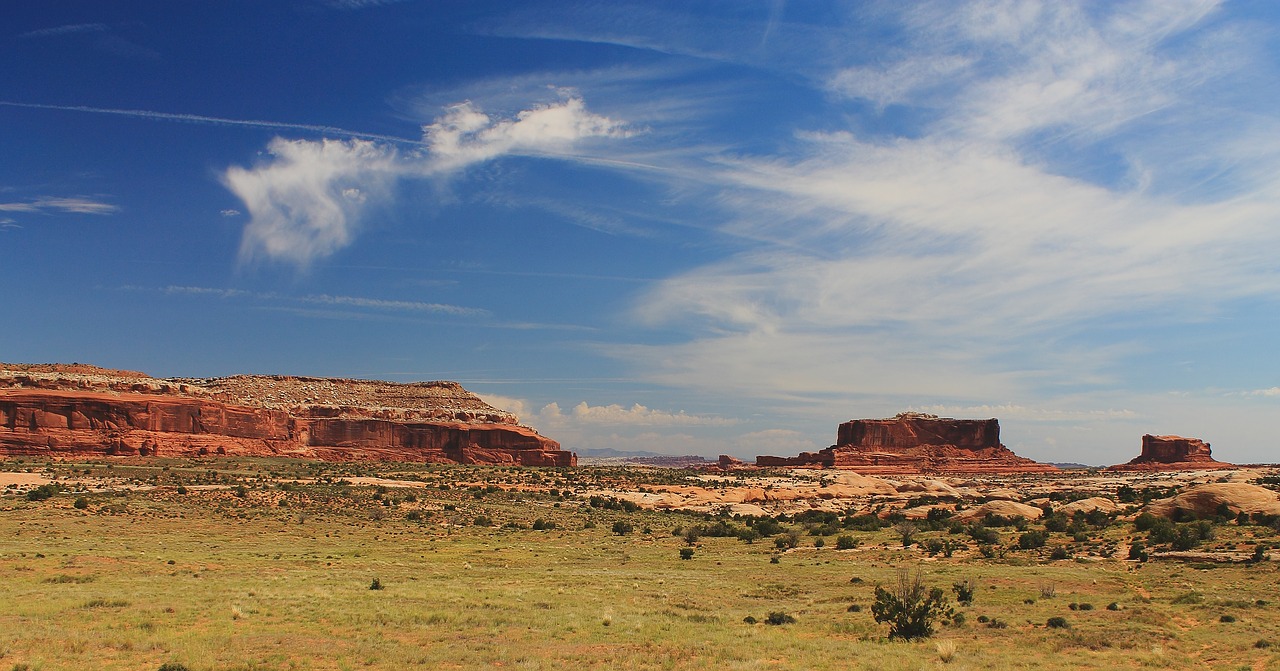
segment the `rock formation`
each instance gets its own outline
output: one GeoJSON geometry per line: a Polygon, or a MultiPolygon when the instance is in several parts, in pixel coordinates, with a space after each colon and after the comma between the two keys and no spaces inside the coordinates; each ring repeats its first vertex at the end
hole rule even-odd
{"type": "Polygon", "coordinates": [[[1251,514],[1280,515],[1280,493],[1255,484],[1234,482],[1204,484],[1188,488],[1172,498],[1153,501],[1145,510],[1159,516],[1175,518],[1182,517],[1210,517],[1226,511],[1233,515],[1243,512],[1251,514]]]}
{"type": "Polygon", "coordinates": [[[495,409],[454,382],[398,383],[284,376],[242,376],[202,379],[188,378],[156,379],[137,372],[107,370],[83,365],[0,365],[0,454],[63,457],[96,455],[189,456],[212,454],[295,457],[328,460],[387,460],[444,463],[509,464],[531,466],[575,466],[577,457],[518,421],[514,415],[495,409]]]}
{"type": "Polygon", "coordinates": [[[959,420],[918,413],[902,413],[893,418],[853,420],[839,425],[837,444],[815,453],[802,453],[795,457],[759,456],[756,461],[758,467],[821,467],[846,469],[875,474],[950,473],[971,473],[975,474],[1057,472],[1055,467],[1018,456],[999,442],[999,420],[959,420]]]}
{"type": "Polygon", "coordinates": [[[1235,465],[1217,461],[1212,458],[1209,444],[1199,439],[1169,435],[1157,436],[1147,434],[1142,437],[1141,455],[1125,464],[1110,467],[1109,470],[1132,471],[1197,470],[1235,468],[1235,465]]]}

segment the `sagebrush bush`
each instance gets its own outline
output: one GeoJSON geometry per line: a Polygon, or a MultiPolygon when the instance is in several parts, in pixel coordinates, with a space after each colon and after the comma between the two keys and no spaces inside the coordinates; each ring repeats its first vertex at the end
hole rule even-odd
{"type": "Polygon", "coordinates": [[[898,574],[897,583],[888,589],[878,585],[875,591],[875,602],[871,608],[876,622],[890,624],[889,637],[907,639],[926,638],[932,635],[934,623],[940,619],[953,617],[954,612],[947,601],[942,590],[938,588],[926,588],[919,573],[903,571],[898,574]]]}

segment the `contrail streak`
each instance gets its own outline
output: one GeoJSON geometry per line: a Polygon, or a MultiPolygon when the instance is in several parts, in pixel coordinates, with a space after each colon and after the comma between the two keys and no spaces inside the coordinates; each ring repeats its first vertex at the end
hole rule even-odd
{"type": "Polygon", "coordinates": [[[297,130],[344,136],[363,139],[378,140],[400,144],[422,145],[421,141],[392,136],[354,131],[331,126],[254,120],[232,119],[200,115],[159,112],[154,111],[43,104],[0,101],[0,106],[106,114],[148,119],[272,129],[297,130]]]}

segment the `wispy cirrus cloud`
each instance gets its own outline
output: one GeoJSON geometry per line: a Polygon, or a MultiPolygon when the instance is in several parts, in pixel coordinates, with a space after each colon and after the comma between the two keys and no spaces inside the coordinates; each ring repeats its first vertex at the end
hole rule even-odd
{"type": "Polygon", "coordinates": [[[96,33],[105,32],[110,29],[106,24],[98,23],[79,23],[77,24],[68,24],[30,31],[17,35],[21,39],[26,39],[48,37],[86,33],[96,33]]]}
{"type": "Polygon", "coordinates": [[[264,120],[241,119],[182,113],[175,113],[147,110],[110,108],[87,106],[56,105],[13,101],[0,101],[0,106],[111,115],[153,120],[229,126],[237,126],[270,130],[281,130],[302,131],[332,136],[372,140],[404,145],[420,145],[420,140],[350,130],[328,125],[295,123],[264,120]]]}
{"type": "Polygon", "coordinates": [[[1269,214],[1277,207],[1276,152],[1239,153],[1241,146],[1275,147],[1267,132],[1244,115],[1227,142],[1221,121],[1204,123],[1205,83],[1239,65],[1236,53],[1209,60],[1194,45],[1220,38],[1200,28],[1217,3],[1132,3],[1112,8],[1028,2],[1009,5],[940,3],[903,10],[896,20],[904,27],[902,58],[834,70],[826,86],[834,95],[931,110],[902,132],[800,131],[791,154],[724,157],[704,178],[734,215],[724,230],[761,243],[659,283],[637,304],[634,314],[647,324],[682,327],[692,336],[682,343],[614,348],[613,352],[662,384],[738,393],[744,388],[791,401],[823,394],[877,396],[887,411],[922,399],[1025,398],[1076,385],[1115,385],[1114,364],[1129,353],[1126,343],[1099,333],[1098,322],[1116,331],[1145,322],[1173,323],[1207,318],[1225,301],[1280,291],[1280,274],[1265,252],[1280,243],[1269,214]],[[1162,161],[1171,138],[1204,154],[1206,164],[1231,165],[1236,180],[1227,197],[1175,162],[1162,161]]]}
{"type": "Polygon", "coordinates": [[[581,98],[570,95],[556,103],[538,105],[507,118],[492,117],[470,102],[450,106],[439,118],[423,127],[422,148],[404,152],[389,144],[362,140],[273,140],[268,148],[269,160],[251,168],[230,167],[224,175],[224,185],[243,201],[250,217],[242,239],[241,258],[249,261],[259,256],[303,267],[350,244],[367,209],[385,203],[393,187],[403,179],[434,179],[454,174],[471,165],[510,155],[570,158],[567,151],[585,140],[596,138],[623,138],[632,133],[623,122],[589,112],[581,98]]]}
{"type": "Polygon", "coordinates": [[[42,197],[22,202],[0,202],[0,212],[12,212],[48,214],[53,212],[102,215],[113,214],[119,211],[118,206],[88,197],[42,197]]]}
{"type": "Polygon", "coordinates": [[[166,295],[207,297],[222,299],[245,299],[260,302],[347,307],[380,312],[437,314],[464,317],[485,317],[490,315],[490,311],[479,308],[432,302],[382,299],[356,296],[321,294],[288,295],[275,292],[263,292],[232,288],[192,286],[186,285],[169,285],[163,287],[151,288],[132,286],[120,287],[124,290],[135,291],[155,291],[166,295]]]}

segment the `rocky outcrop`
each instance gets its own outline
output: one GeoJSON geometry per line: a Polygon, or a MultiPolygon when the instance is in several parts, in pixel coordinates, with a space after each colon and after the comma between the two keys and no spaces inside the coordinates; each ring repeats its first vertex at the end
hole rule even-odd
{"type": "Polygon", "coordinates": [[[1216,461],[1211,455],[1210,445],[1202,440],[1171,435],[1156,436],[1148,434],[1142,437],[1142,446],[1140,455],[1127,463],[1110,467],[1109,470],[1126,471],[1152,471],[1199,470],[1235,468],[1234,464],[1216,461]]]}
{"type": "Polygon", "coordinates": [[[800,453],[797,457],[759,456],[755,463],[762,467],[818,467],[847,469],[874,474],[963,473],[978,474],[1052,472],[1059,469],[1017,455],[999,442],[999,420],[959,420],[918,413],[902,413],[893,418],[852,420],[838,426],[837,444],[817,452],[800,453]]]}
{"type": "Polygon", "coordinates": [[[1255,484],[1230,482],[1232,483],[1210,483],[1191,487],[1171,498],[1152,502],[1145,510],[1155,515],[1173,518],[1192,517],[1206,518],[1223,513],[1237,515],[1242,512],[1250,514],[1280,515],[1280,493],[1255,484]]]}
{"type": "Polygon", "coordinates": [[[242,376],[206,379],[155,379],[139,373],[105,370],[77,364],[68,367],[0,365],[0,454],[61,457],[98,455],[193,456],[213,454],[309,458],[327,460],[388,460],[420,462],[564,466],[576,465],[576,456],[518,421],[514,415],[495,409],[454,382],[398,383],[283,376],[242,376]]]}

